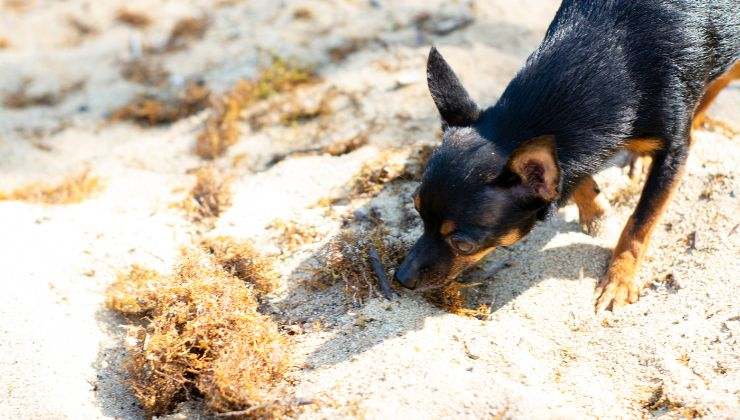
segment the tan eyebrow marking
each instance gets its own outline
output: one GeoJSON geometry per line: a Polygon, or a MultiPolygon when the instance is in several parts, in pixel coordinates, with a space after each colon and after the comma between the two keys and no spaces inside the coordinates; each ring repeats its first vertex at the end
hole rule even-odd
{"type": "Polygon", "coordinates": [[[444,236],[445,236],[451,233],[456,229],[456,225],[454,221],[449,220],[445,220],[440,227],[440,233],[444,236]]]}
{"type": "Polygon", "coordinates": [[[421,200],[419,195],[417,194],[416,193],[413,197],[413,201],[414,205],[417,210],[420,209],[421,205],[421,200]]]}

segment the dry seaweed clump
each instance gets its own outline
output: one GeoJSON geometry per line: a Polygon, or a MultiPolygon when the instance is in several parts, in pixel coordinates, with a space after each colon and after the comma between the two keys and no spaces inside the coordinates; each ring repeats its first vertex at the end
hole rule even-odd
{"type": "Polygon", "coordinates": [[[106,300],[108,307],[126,315],[140,315],[153,309],[156,303],[157,295],[167,278],[162,276],[157,272],[137,265],[133,265],[128,273],[119,273],[117,279],[108,289],[106,295],[106,300]]]}
{"type": "Polygon", "coordinates": [[[401,177],[406,176],[402,163],[391,161],[392,153],[384,153],[378,158],[364,163],[358,172],[350,182],[350,188],[349,195],[353,197],[362,196],[373,196],[379,193],[383,189],[384,185],[401,177]]]}
{"type": "MultiPolygon", "coordinates": [[[[147,94],[139,96],[113,113],[111,117],[112,121],[131,120],[143,125],[156,125],[170,123],[189,116],[204,109],[210,96],[210,90],[201,82],[193,81],[188,83],[182,91],[174,94],[170,93],[159,95],[147,94]]],[[[132,73],[132,77],[137,77],[132,73]]]]}
{"type": "Polygon", "coordinates": [[[35,92],[31,92],[30,87],[32,79],[25,79],[16,90],[10,93],[5,97],[3,102],[6,107],[15,109],[19,109],[36,106],[53,106],[59,104],[69,95],[81,89],[85,86],[85,81],[78,81],[62,87],[56,92],[51,91],[35,92]]]}
{"type": "Polygon", "coordinates": [[[88,198],[101,190],[103,186],[100,180],[97,176],[91,174],[89,170],[84,171],[65,177],[60,183],[51,185],[43,183],[35,183],[20,187],[8,193],[0,192],[0,201],[5,200],[14,200],[53,205],[78,203],[88,198]]]}
{"type": "Polygon", "coordinates": [[[405,247],[400,240],[387,236],[387,229],[382,226],[377,226],[368,231],[360,232],[348,229],[343,231],[332,240],[326,246],[318,256],[318,263],[307,285],[319,290],[339,283],[350,302],[355,305],[360,305],[370,298],[381,296],[376,276],[373,270],[368,252],[373,246],[378,252],[382,265],[387,268],[397,266],[405,254],[405,247]]]}
{"type": "Polygon", "coordinates": [[[308,95],[302,98],[297,95],[284,95],[263,104],[254,112],[250,112],[247,117],[250,127],[254,130],[259,130],[269,125],[279,124],[287,126],[293,126],[307,122],[316,119],[322,119],[332,114],[334,110],[333,102],[340,96],[340,92],[336,88],[332,87],[321,92],[302,92],[308,95]]]}
{"type": "MultiPolygon", "coordinates": [[[[139,58],[124,63],[121,70],[121,75],[127,80],[136,83],[151,86],[160,86],[166,83],[170,75],[161,62],[148,58],[139,58]]],[[[198,85],[186,87],[185,97],[191,96],[190,102],[193,98],[198,98],[198,85]],[[191,89],[188,96],[188,88],[191,89]]],[[[200,91],[201,94],[206,91],[200,91]]]]}
{"type": "Polygon", "coordinates": [[[115,20],[119,22],[133,27],[142,28],[149,26],[153,22],[149,16],[142,12],[124,8],[117,11],[115,20]]]}
{"type": "Polygon", "coordinates": [[[448,312],[458,315],[485,320],[489,318],[491,314],[491,309],[489,305],[484,304],[480,304],[474,309],[470,308],[464,293],[467,286],[458,282],[452,282],[443,287],[425,292],[423,295],[426,300],[433,305],[448,312]]]}
{"type": "Polygon", "coordinates": [[[4,8],[14,12],[23,13],[27,11],[34,6],[36,2],[25,0],[3,0],[2,4],[4,8]]]}
{"type": "Polygon", "coordinates": [[[289,350],[286,340],[272,319],[259,313],[255,290],[243,281],[227,273],[202,253],[190,252],[184,255],[182,263],[173,275],[166,276],[138,267],[133,267],[130,273],[120,275],[107,292],[107,306],[134,318],[136,325],[129,328],[127,368],[130,386],[143,407],[152,415],[167,413],[182,401],[202,397],[209,409],[217,413],[241,410],[269,418],[270,411],[265,408],[274,406],[274,393],[289,365],[289,350]]]}
{"type": "Polygon", "coordinates": [[[367,47],[371,43],[371,39],[363,37],[350,37],[352,38],[345,39],[339,44],[329,49],[328,52],[329,56],[334,63],[339,63],[347,59],[351,55],[367,47]]]}
{"type": "Polygon", "coordinates": [[[84,21],[79,17],[71,15],[67,17],[67,23],[76,31],[79,36],[95,35],[99,32],[98,28],[84,21]]]}
{"type": "Polygon", "coordinates": [[[211,220],[218,217],[221,213],[231,205],[231,191],[230,187],[231,179],[229,176],[221,174],[214,168],[210,166],[206,166],[196,170],[195,174],[196,178],[196,182],[182,206],[195,222],[201,222],[211,220]]]}
{"type": "Polygon", "coordinates": [[[706,200],[710,200],[714,197],[715,193],[722,191],[724,189],[731,189],[731,186],[733,177],[720,173],[711,174],[706,181],[703,189],[699,196],[700,199],[706,200]]]}
{"type": "Polygon", "coordinates": [[[239,122],[242,112],[249,106],[258,101],[289,90],[299,85],[316,80],[313,71],[304,67],[297,66],[279,58],[274,58],[271,65],[263,70],[255,80],[242,80],[237,82],[233,88],[222,96],[212,101],[212,114],[206,122],[204,129],[198,137],[195,149],[196,154],[205,159],[213,159],[224,154],[226,150],[237,142],[240,134],[239,122]]]}
{"type": "Polygon", "coordinates": [[[3,102],[6,107],[14,109],[19,109],[34,106],[52,106],[60,102],[59,97],[50,92],[46,92],[38,94],[29,94],[27,90],[27,86],[25,83],[17,90],[9,94],[5,97],[3,102]]]}
{"type": "Polygon", "coordinates": [[[433,145],[424,143],[417,146],[411,153],[404,169],[404,173],[410,178],[414,180],[421,180],[423,174],[428,162],[436,147],[433,145]]]}
{"type": "Polygon", "coordinates": [[[297,20],[309,20],[313,18],[314,16],[314,12],[310,9],[306,7],[297,7],[293,12],[293,18],[297,20]]]}
{"type": "Polygon", "coordinates": [[[272,292],[278,287],[279,277],[273,269],[272,262],[258,253],[250,242],[238,242],[229,237],[221,236],[211,239],[203,240],[200,245],[206,251],[212,255],[216,263],[224,269],[227,273],[253,285],[260,293],[265,294],[272,292]]]}
{"type": "Polygon", "coordinates": [[[321,152],[334,156],[341,156],[352,152],[366,145],[369,140],[369,135],[367,132],[363,132],[344,140],[330,144],[323,148],[322,148],[321,152]]]}
{"type": "Polygon", "coordinates": [[[422,176],[428,161],[436,147],[428,144],[421,144],[400,154],[398,150],[385,152],[377,158],[364,163],[351,182],[351,194],[355,196],[375,196],[387,183],[398,180],[407,181],[420,180],[422,176]]]}
{"type": "Polygon", "coordinates": [[[660,384],[659,386],[652,390],[651,394],[647,400],[643,402],[642,407],[654,413],[670,413],[685,419],[693,419],[707,415],[692,407],[687,407],[683,404],[675,401],[665,394],[663,384],[660,384]]]}
{"type": "Polygon", "coordinates": [[[175,23],[171,31],[165,46],[165,50],[170,51],[175,51],[185,48],[189,42],[203,38],[210,24],[209,19],[205,16],[200,17],[190,17],[184,18],[175,23]]]}
{"type": "Polygon", "coordinates": [[[319,234],[317,230],[312,226],[308,226],[302,225],[293,221],[287,221],[280,219],[276,219],[269,224],[268,228],[276,231],[280,247],[284,251],[292,251],[302,246],[302,245],[314,242],[317,238],[319,234]]]}

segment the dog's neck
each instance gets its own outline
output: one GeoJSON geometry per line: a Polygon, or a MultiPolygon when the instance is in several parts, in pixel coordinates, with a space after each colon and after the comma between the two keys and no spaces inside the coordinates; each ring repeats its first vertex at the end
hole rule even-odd
{"type": "MultiPolygon", "coordinates": [[[[527,65],[511,82],[496,104],[483,112],[480,123],[485,137],[494,143],[504,156],[511,154],[521,143],[529,139],[544,135],[553,135],[555,139],[558,163],[561,169],[563,202],[567,200],[572,190],[584,176],[594,174],[606,166],[609,160],[618,150],[615,146],[622,142],[613,138],[628,138],[631,125],[629,118],[607,108],[594,109],[583,106],[584,100],[580,96],[586,93],[547,84],[537,76],[537,69],[527,65]],[[593,147],[582,146],[601,144],[599,155],[592,155],[593,147]]],[[[553,85],[559,80],[550,80],[553,85]]]]}

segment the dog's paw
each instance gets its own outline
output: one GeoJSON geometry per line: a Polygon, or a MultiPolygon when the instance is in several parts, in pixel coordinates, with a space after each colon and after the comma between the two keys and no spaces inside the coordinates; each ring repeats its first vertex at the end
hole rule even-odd
{"type": "Polygon", "coordinates": [[[581,220],[580,225],[583,232],[591,236],[598,236],[604,229],[606,222],[606,217],[603,213],[602,215],[594,217],[590,219],[586,220],[581,220]]]}
{"type": "Polygon", "coordinates": [[[651,156],[639,156],[635,155],[631,157],[629,164],[628,175],[630,183],[630,187],[633,189],[639,189],[646,178],[650,168],[652,160],[651,156]]]}
{"type": "Polygon", "coordinates": [[[591,206],[587,208],[579,208],[579,222],[582,229],[585,233],[591,236],[598,236],[604,229],[606,222],[608,212],[610,207],[608,202],[601,193],[594,200],[591,206]]]}
{"type": "Polygon", "coordinates": [[[607,310],[613,310],[629,304],[635,303],[639,299],[640,289],[632,276],[619,276],[608,273],[599,283],[596,288],[594,295],[596,299],[595,305],[595,309],[597,313],[607,310]]]}

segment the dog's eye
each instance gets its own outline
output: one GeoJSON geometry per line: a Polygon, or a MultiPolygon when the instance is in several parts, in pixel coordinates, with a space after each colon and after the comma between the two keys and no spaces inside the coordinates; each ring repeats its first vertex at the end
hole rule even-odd
{"type": "Polygon", "coordinates": [[[467,254],[473,252],[475,248],[475,244],[469,239],[459,235],[454,235],[449,238],[449,243],[452,248],[458,252],[463,254],[467,254]]]}

